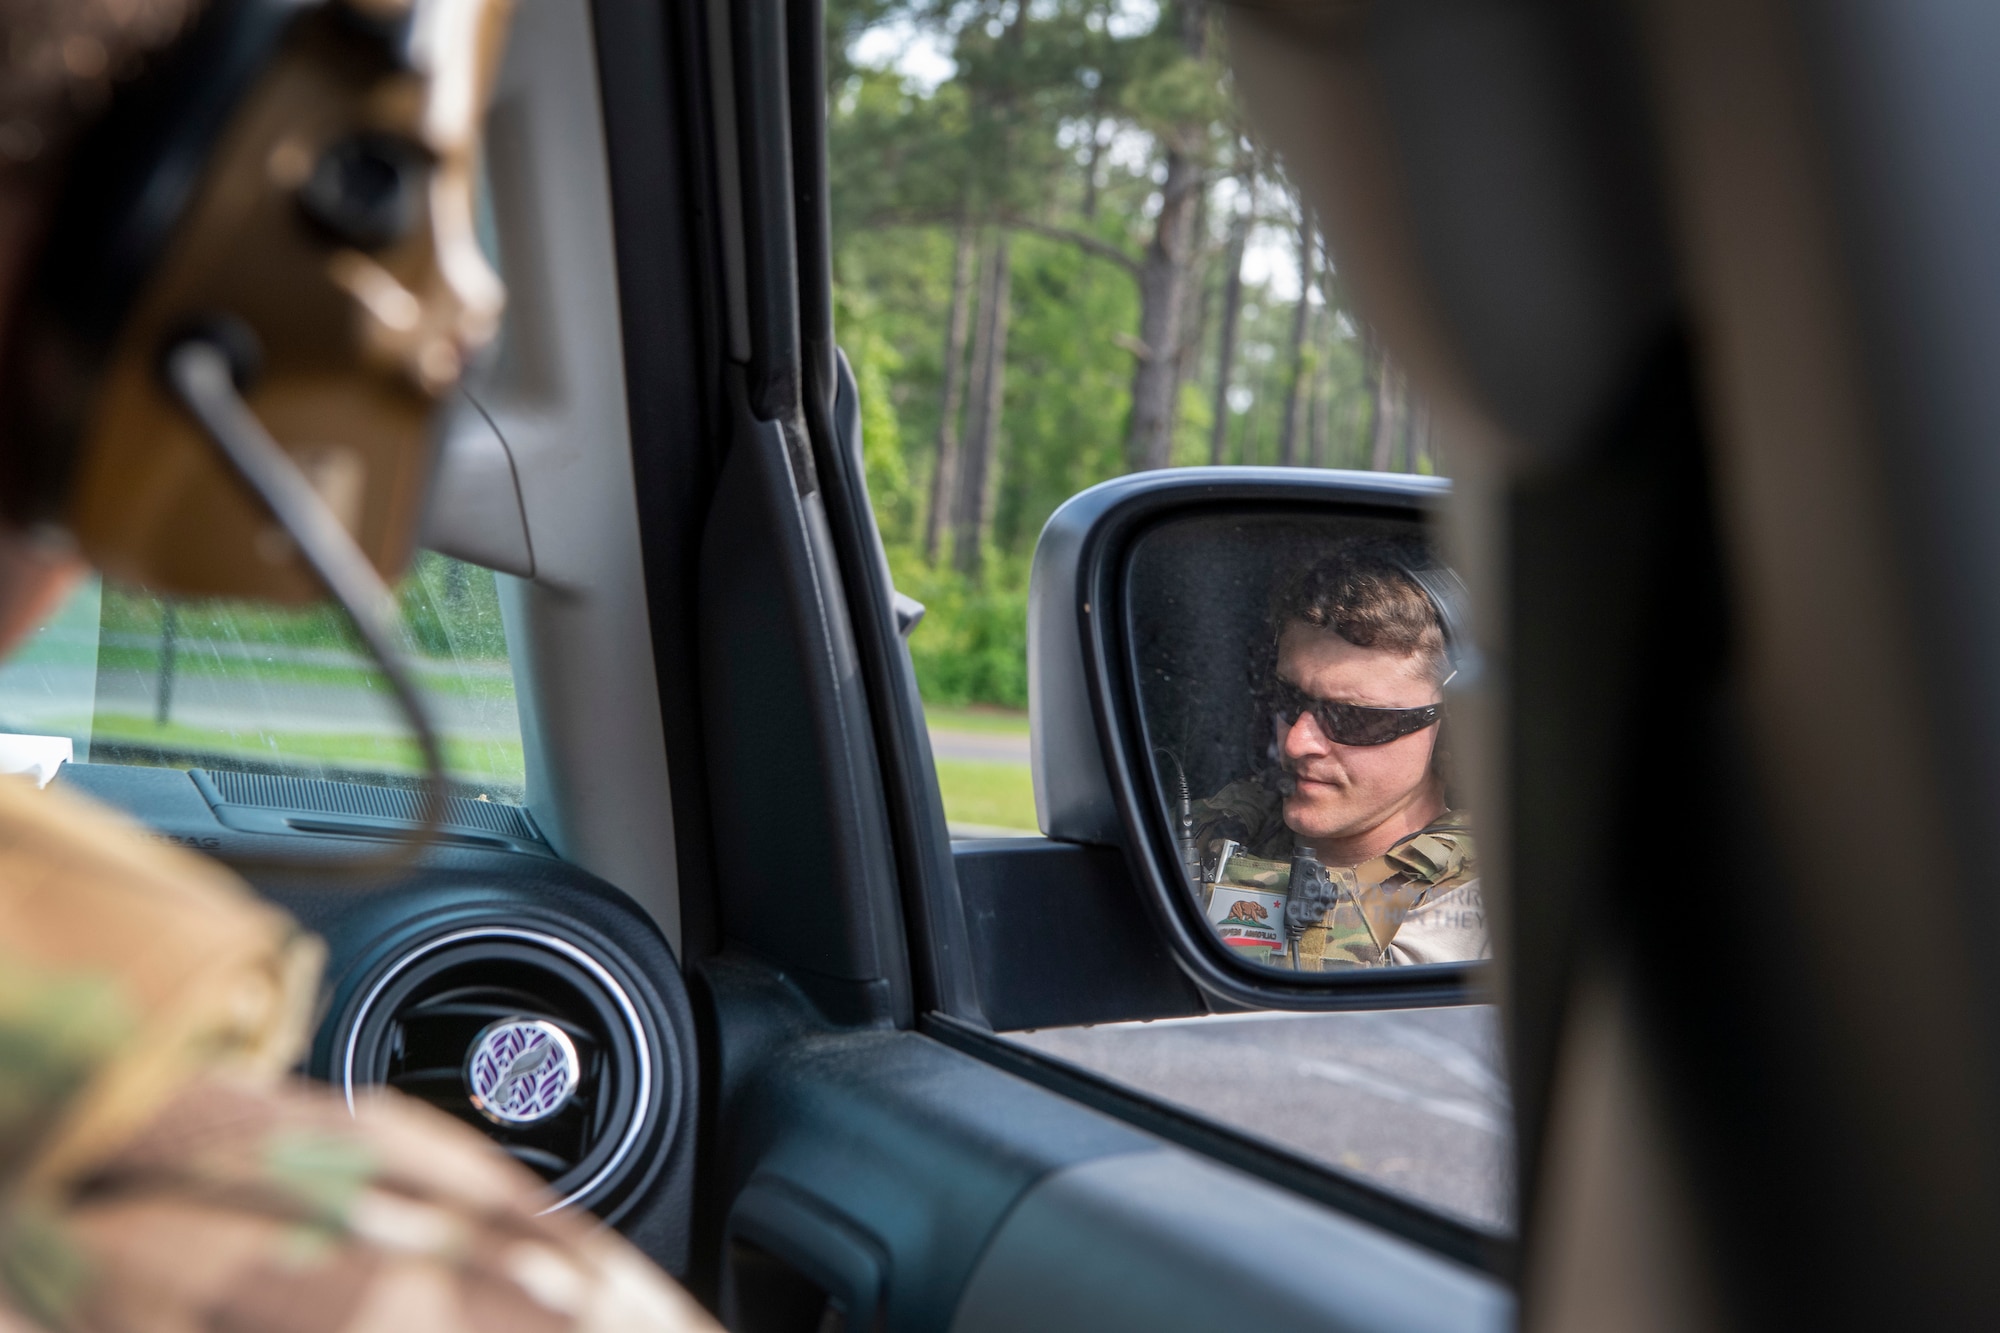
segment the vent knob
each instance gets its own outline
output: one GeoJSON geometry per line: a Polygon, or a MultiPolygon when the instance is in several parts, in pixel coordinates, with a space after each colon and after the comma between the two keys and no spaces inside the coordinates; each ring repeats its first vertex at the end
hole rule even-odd
{"type": "Polygon", "coordinates": [[[576,942],[547,931],[496,925],[458,929],[405,946],[366,983],[336,1030],[336,1079],[351,1105],[368,1086],[392,1086],[470,1124],[548,1181],[561,1206],[579,1205],[610,1217],[636,1176],[644,1175],[645,1151],[675,1117],[678,1097],[664,1084],[658,1019],[637,1007],[617,965],[576,942]]]}
{"type": "Polygon", "coordinates": [[[578,1085],[579,1065],[575,1048],[562,1028],[546,1020],[511,1015],[482,1029],[467,1052],[465,1075],[466,1090],[474,1107],[491,1121],[506,1125],[531,1125],[557,1114],[570,1100],[578,1085]]]}

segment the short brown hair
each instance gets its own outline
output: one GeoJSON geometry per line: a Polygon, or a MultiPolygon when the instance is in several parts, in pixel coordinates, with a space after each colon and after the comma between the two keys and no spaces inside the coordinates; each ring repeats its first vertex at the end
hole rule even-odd
{"type": "Polygon", "coordinates": [[[1387,536],[1364,536],[1344,539],[1281,588],[1272,612],[1274,637],[1294,622],[1332,631],[1356,646],[1421,657],[1435,679],[1442,680],[1448,672],[1446,639],[1436,606],[1412,573],[1435,563],[1422,539],[1387,536]]]}

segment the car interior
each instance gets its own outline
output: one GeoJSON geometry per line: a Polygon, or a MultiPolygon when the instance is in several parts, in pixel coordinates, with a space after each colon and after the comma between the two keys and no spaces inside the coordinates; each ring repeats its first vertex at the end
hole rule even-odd
{"type": "Polygon", "coordinates": [[[952,838],[906,641],[923,611],[895,589],[867,495],[859,391],[833,323],[823,14],[817,0],[521,1],[489,122],[480,229],[510,292],[501,341],[452,403],[426,549],[492,582],[509,683],[518,721],[518,777],[458,784],[439,805],[336,765],[133,763],[110,733],[54,778],[228,864],[329,943],[326,1007],[305,1072],[350,1099],[385,1084],[460,1116],[547,1180],[556,1202],[613,1225],[738,1330],[1441,1329],[1979,1324],[2000,1307],[1996,1048],[1983,800],[2000,776],[1991,423],[2000,409],[1980,330],[2000,309],[1990,54],[2000,19],[1947,5],[1273,0],[1226,11],[1242,96],[1319,199],[1350,281],[1454,421],[1453,480],[1298,469],[1177,469],[1127,476],[1077,495],[1050,522],[1034,555],[1029,662],[1039,839],[952,838]],[[1178,803],[1247,763],[1256,709],[1205,717],[1195,679],[1229,679],[1269,597],[1276,536],[1426,532],[1465,573],[1486,668],[1452,695],[1455,757],[1492,841],[1495,960],[1307,975],[1252,966],[1217,936],[1190,884],[1178,803]],[[1469,1221],[1005,1037],[1006,1033],[1268,1010],[1356,1011],[1500,1004],[1516,1125],[1516,1227],[1469,1221]],[[480,1116],[461,1087],[468,1042],[509,1016],[560,1029],[585,1073],[561,1113],[520,1125],[480,1116]],[[384,869],[382,850],[434,818],[437,836],[408,869],[384,869]]]}

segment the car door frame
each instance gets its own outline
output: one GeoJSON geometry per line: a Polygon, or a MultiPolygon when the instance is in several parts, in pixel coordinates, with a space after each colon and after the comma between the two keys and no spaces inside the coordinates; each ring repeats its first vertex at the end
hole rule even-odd
{"type": "MultiPolygon", "coordinates": [[[[672,782],[683,940],[704,1067],[691,1286],[712,1303],[734,1298],[733,1263],[761,1250],[845,1301],[865,1302],[869,1265],[914,1287],[879,1292],[886,1327],[945,1323],[1006,1216],[1036,1188],[1096,1159],[1177,1144],[1228,1164],[1245,1190],[1277,1189],[1361,1218],[1437,1266],[1442,1292],[1469,1273],[1499,1294],[1512,1267],[1511,1243],[991,1036],[975,981],[973,950],[921,711],[860,466],[858,402],[833,342],[820,8],[809,0],[699,6],[596,6],[633,434],[652,624],[672,782]],[[775,644],[805,679],[798,737],[821,780],[783,791],[786,812],[821,801],[810,894],[799,892],[804,858],[774,872],[759,838],[742,758],[746,661],[775,644]],[[934,1140],[934,1172],[908,1169],[934,1140]],[[812,930],[791,917],[832,907],[812,930]],[[829,800],[832,771],[854,779],[829,800]],[[855,1161],[871,1162],[875,1175],[857,1183],[855,1161]]],[[[1198,1013],[1199,994],[1183,983],[1166,1005],[1198,1013]]]]}

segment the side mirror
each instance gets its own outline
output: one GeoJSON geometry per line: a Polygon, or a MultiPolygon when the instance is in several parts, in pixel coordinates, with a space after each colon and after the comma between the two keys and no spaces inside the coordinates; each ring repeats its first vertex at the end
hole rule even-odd
{"type": "Polygon", "coordinates": [[[1029,658],[1033,772],[1040,825],[1052,840],[1121,846],[1156,922],[1184,971],[1205,991],[1232,1004],[1291,1008],[1385,1007],[1474,1001],[1490,956],[1476,839],[1451,766],[1451,692],[1475,675],[1477,659],[1464,629],[1461,586],[1428,542],[1431,513],[1450,489],[1442,479],[1390,474],[1244,468],[1149,472],[1106,482],[1071,499],[1048,522],[1035,553],[1030,592],[1029,658]]]}

